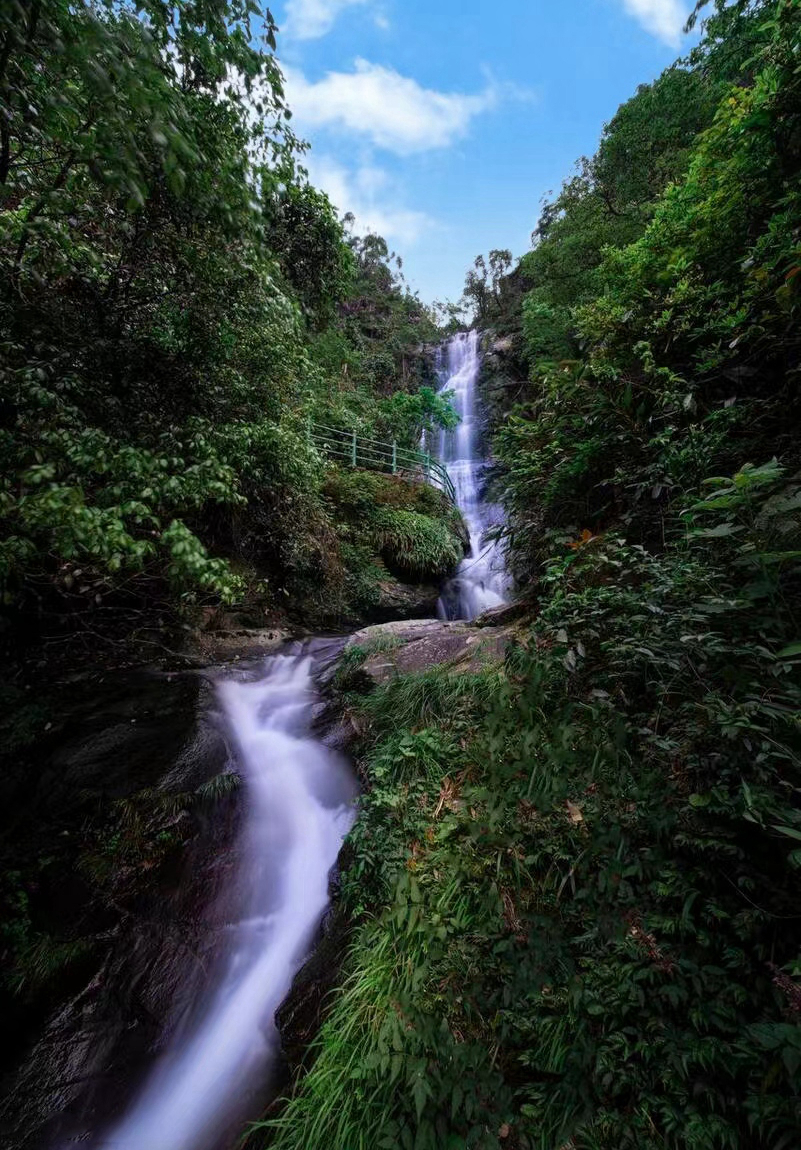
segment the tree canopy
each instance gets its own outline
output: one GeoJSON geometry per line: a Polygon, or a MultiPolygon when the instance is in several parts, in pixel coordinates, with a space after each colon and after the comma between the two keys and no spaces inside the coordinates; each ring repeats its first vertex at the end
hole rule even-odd
{"type": "Polygon", "coordinates": [[[398,404],[383,416],[372,400],[429,382],[416,351],[435,329],[425,309],[397,278],[382,238],[347,234],[331,203],[305,179],[302,144],[293,136],[276,60],[274,18],[251,0],[146,0],[134,8],[123,0],[12,0],[0,13],[0,323],[0,435],[2,439],[0,578],[7,607],[44,602],[41,595],[84,586],[87,603],[109,602],[124,575],[145,578],[151,597],[165,581],[186,601],[199,593],[234,599],[244,586],[227,561],[245,546],[277,588],[328,563],[319,539],[321,463],[304,434],[308,417],[413,436],[414,424],[398,429],[398,404]]]}

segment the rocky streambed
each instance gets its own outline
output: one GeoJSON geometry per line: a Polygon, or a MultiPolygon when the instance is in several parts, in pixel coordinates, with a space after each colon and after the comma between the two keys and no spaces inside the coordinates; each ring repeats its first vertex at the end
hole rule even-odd
{"type": "MultiPolygon", "coordinates": [[[[215,679],[231,672],[231,663],[201,665],[179,670],[157,667],[116,674],[76,688],[74,701],[46,734],[35,793],[29,795],[10,837],[41,853],[52,834],[54,861],[41,868],[43,889],[28,892],[33,910],[26,925],[33,950],[55,951],[55,970],[15,1002],[12,1037],[0,1111],[1,1142],[11,1150],[45,1150],[74,1141],[98,1146],[97,1135],[125,1109],[154,1059],[169,1046],[197,1002],[213,991],[215,947],[229,920],[228,894],[238,859],[236,844],[243,811],[237,764],[215,700],[215,679]]],[[[330,748],[346,752],[355,733],[330,687],[340,665],[359,678],[359,691],[372,691],[396,676],[444,665],[463,671],[501,660],[514,628],[514,608],[502,608],[474,624],[423,619],[374,625],[343,639],[317,641],[315,674],[322,695],[314,708],[315,737],[330,748]]],[[[285,1058],[284,1076],[296,1066],[319,1024],[322,1003],[336,976],[348,930],[334,904],[321,925],[320,944],[299,972],[278,1016],[285,1058]]],[[[286,641],[279,632],[250,630],[246,635],[217,635],[208,654],[238,659],[238,674],[253,672],[286,641]]],[[[273,1077],[273,1089],[281,1088],[281,1073],[273,1077]]],[[[9,805],[20,807],[19,790],[9,805]]]]}

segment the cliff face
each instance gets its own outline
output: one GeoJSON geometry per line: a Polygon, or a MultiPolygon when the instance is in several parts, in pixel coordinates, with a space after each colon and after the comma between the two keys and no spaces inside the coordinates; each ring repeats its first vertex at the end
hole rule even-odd
{"type": "Polygon", "coordinates": [[[176,1016],[204,974],[196,955],[210,923],[223,912],[214,902],[227,868],[227,852],[238,814],[237,793],[218,784],[225,776],[228,751],[214,718],[210,684],[197,673],[139,668],[84,677],[41,699],[48,719],[40,733],[4,764],[3,844],[15,861],[4,877],[4,958],[12,966],[0,992],[6,1028],[4,1096],[0,1110],[3,1145],[16,1150],[33,1150],[71,1138],[79,1114],[109,1115],[122,1104],[166,1018],[176,1016]]]}
{"type": "Polygon", "coordinates": [[[492,329],[484,334],[482,345],[482,368],[479,387],[483,406],[486,413],[487,429],[491,435],[503,418],[513,406],[524,399],[528,382],[523,356],[520,336],[515,334],[500,334],[492,329]]]}

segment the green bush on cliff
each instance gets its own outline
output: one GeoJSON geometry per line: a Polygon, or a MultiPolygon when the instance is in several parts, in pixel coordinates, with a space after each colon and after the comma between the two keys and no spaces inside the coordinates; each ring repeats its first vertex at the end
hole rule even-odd
{"type": "Polygon", "coordinates": [[[373,530],[383,558],[389,567],[419,579],[441,580],[453,571],[464,554],[459,540],[448,523],[414,511],[391,508],[379,510],[374,517],[373,530]]]}
{"type": "Polygon", "coordinates": [[[327,473],[324,492],[331,518],[339,524],[339,554],[345,569],[346,602],[342,613],[372,614],[379,605],[381,585],[397,579],[411,584],[424,583],[436,584],[451,574],[463,556],[465,534],[461,517],[445,495],[431,486],[410,482],[398,476],[334,466],[327,473]]]}

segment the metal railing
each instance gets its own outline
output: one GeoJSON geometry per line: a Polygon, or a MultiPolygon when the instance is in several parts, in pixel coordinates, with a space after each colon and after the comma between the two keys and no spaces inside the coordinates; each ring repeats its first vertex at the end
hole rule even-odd
{"type": "Polygon", "coordinates": [[[452,502],[456,503],[456,494],[451,478],[443,465],[428,452],[417,451],[399,447],[396,442],[383,442],[360,436],[356,432],[339,429],[312,422],[309,428],[310,439],[318,449],[338,461],[343,461],[355,468],[366,468],[404,477],[412,481],[427,483],[443,491],[452,502]]]}

